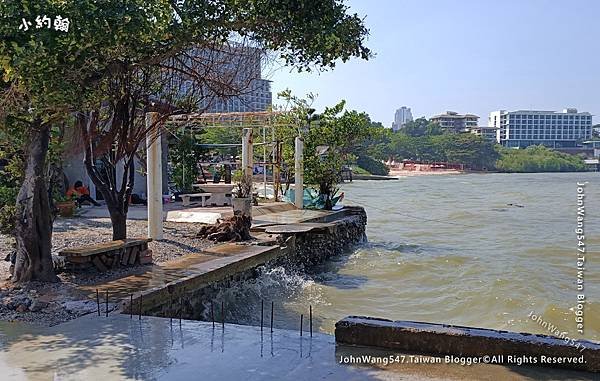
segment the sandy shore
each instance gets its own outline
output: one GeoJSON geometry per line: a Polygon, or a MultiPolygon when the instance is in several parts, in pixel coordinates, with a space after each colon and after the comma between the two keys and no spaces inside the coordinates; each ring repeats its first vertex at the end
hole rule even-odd
{"type": "MultiPolygon", "coordinates": [[[[96,306],[94,301],[90,301],[77,289],[77,285],[92,284],[122,277],[135,271],[135,267],[118,268],[102,273],[91,271],[83,273],[59,273],[60,283],[48,284],[34,282],[23,286],[17,286],[8,281],[10,262],[0,261],[0,320],[11,321],[24,321],[47,326],[54,325],[94,311],[96,306]]],[[[71,218],[55,220],[52,241],[52,250],[53,256],[65,248],[109,241],[113,238],[110,219],[71,218]]],[[[200,224],[164,222],[164,241],[148,243],[153,252],[153,263],[161,263],[180,256],[197,252],[212,245],[211,241],[194,238],[200,224]]],[[[128,220],[128,237],[146,237],[147,222],[140,220],[128,220]]],[[[0,235],[0,260],[4,258],[13,251],[14,241],[12,237],[0,235]]]]}
{"type": "Polygon", "coordinates": [[[390,171],[389,176],[404,177],[420,176],[441,175],[449,175],[464,174],[464,171],[454,170],[445,170],[439,169],[441,170],[427,171],[418,171],[400,170],[390,171]]]}

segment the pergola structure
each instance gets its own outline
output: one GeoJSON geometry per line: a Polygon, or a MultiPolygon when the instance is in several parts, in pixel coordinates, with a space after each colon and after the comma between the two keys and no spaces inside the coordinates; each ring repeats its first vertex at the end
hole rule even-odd
{"type": "MultiPolygon", "coordinates": [[[[286,114],[281,111],[263,111],[259,112],[205,113],[194,113],[174,115],[167,119],[165,125],[180,127],[192,130],[196,130],[208,128],[242,128],[242,171],[250,183],[252,182],[253,168],[253,145],[261,145],[263,149],[263,173],[266,198],[266,169],[268,164],[273,165],[273,177],[275,193],[279,189],[280,175],[280,159],[276,153],[275,128],[279,126],[291,127],[289,123],[283,122],[277,117],[286,114]],[[262,128],[262,143],[253,144],[253,128],[262,128]],[[267,163],[267,146],[272,147],[274,159],[272,163],[267,163]],[[267,132],[269,128],[271,141],[267,143],[267,132]]],[[[160,240],[163,236],[162,155],[158,129],[153,129],[147,135],[147,170],[148,216],[148,238],[160,240]]],[[[303,141],[301,136],[296,136],[295,141],[295,204],[298,209],[303,207],[303,141]]],[[[146,126],[151,127],[159,117],[157,112],[148,112],[146,116],[146,126]]]]}

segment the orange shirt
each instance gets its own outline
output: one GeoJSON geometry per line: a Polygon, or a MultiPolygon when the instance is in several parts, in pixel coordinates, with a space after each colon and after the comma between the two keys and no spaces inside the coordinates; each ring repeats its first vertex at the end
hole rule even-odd
{"type": "Polygon", "coordinates": [[[71,187],[66,193],[67,197],[71,197],[74,195],[77,197],[84,195],[90,195],[90,193],[86,186],[82,186],[77,188],[71,187]]]}

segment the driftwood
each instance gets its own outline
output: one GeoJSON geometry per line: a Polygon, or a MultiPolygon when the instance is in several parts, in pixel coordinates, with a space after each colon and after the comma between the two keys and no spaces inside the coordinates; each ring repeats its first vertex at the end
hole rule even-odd
{"type": "Polygon", "coordinates": [[[201,227],[195,237],[211,240],[217,242],[236,241],[244,241],[252,239],[250,234],[251,220],[251,216],[240,215],[236,215],[223,219],[219,219],[215,225],[208,225],[201,227]]]}

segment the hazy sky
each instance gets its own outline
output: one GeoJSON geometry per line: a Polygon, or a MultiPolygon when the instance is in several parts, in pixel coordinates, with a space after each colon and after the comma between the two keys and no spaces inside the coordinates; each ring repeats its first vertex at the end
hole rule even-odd
{"type": "Polygon", "coordinates": [[[390,125],[396,108],[405,105],[411,107],[414,117],[433,115],[447,110],[480,115],[480,125],[487,125],[488,112],[500,109],[514,110],[521,109],[560,110],[569,106],[594,114],[594,124],[600,121],[600,0],[346,0],[352,11],[364,17],[371,34],[367,44],[377,55],[370,61],[353,60],[337,66],[332,72],[303,74],[290,73],[288,67],[272,72],[274,100],[277,92],[289,87],[297,96],[312,92],[319,95],[315,104],[318,111],[345,98],[348,108],[367,112],[373,120],[390,125]]]}

